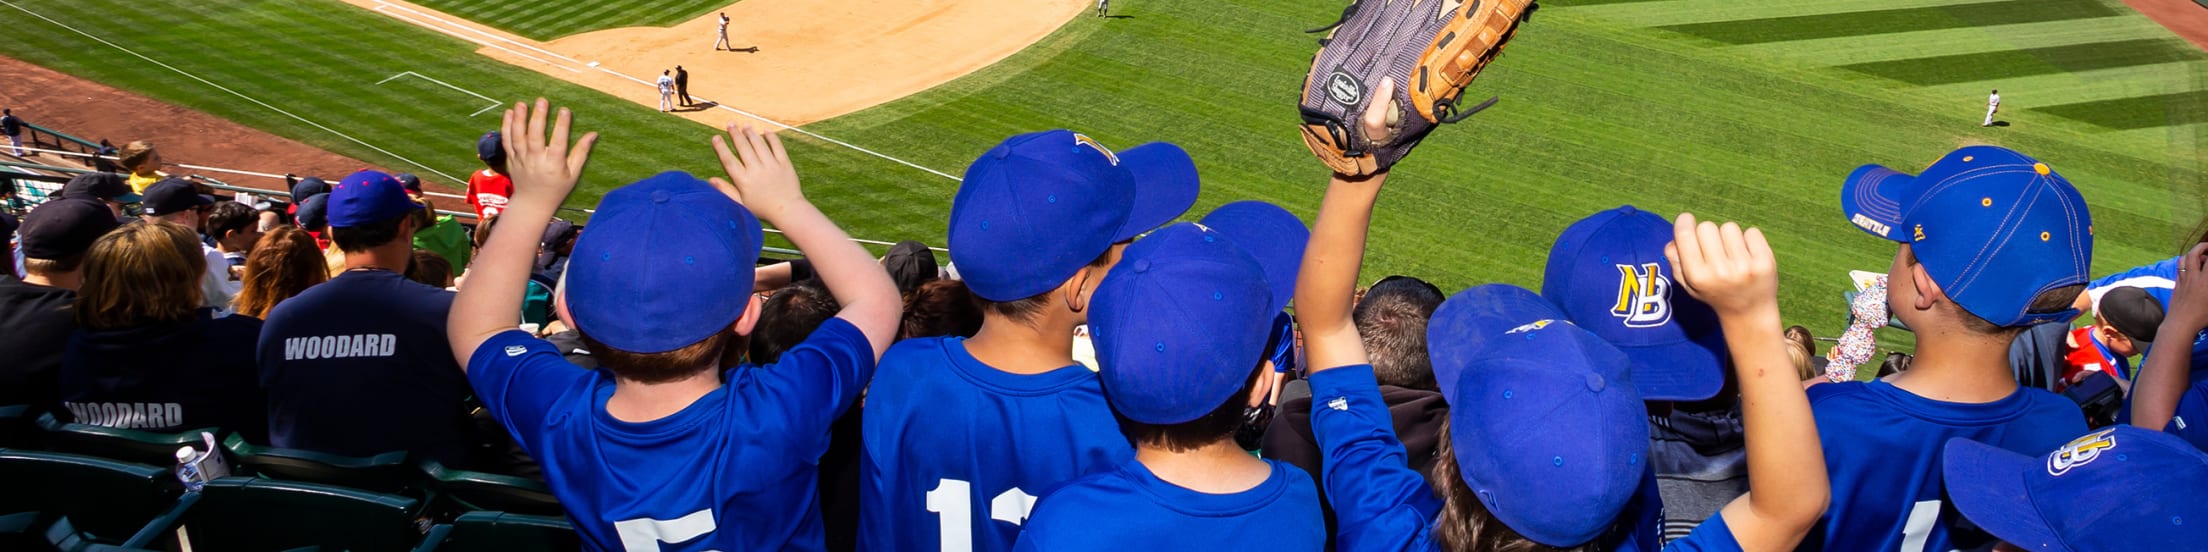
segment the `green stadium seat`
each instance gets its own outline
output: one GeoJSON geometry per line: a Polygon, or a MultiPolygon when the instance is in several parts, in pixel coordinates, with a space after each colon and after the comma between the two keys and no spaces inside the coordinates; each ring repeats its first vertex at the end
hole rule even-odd
{"type": "Polygon", "coordinates": [[[70,519],[64,517],[57,520],[45,530],[45,544],[57,552],[153,552],[152,548],[139,544],[113,545],[102,543],[77,530],[70,519]]]}
{"type": "Polygon", "coordinates": [[[240,435],[232,434],[222,444],[230,453],[233,468],[238,475],[251,474],[266,478],[324,484],[380,493],[417,496],[423,485],[424,476],[407,460],[407,453],[394,451],[369,457],[354,457],[310,451],[262,446],[246,442],[240,435]]]}
{"type": "Polygon", "coordinates": [[[544,484],[527,478],[446,468],[433,460],[426,460],[419,465],[440,495],[467,511],[493,511],[532,515],[563,516],[564,511],[558,501],[544,484]]]}
{"type": "Polygon", "coordinates": [[[172,466],[175,462],[175,453],[181,446],[192,445],[197,447],[202,445],[201,432],[212,432],[219,438],[225,433],[217,428],[194,429],[176,433],[157,433],[135,430],[110,428],[86,424],[62,422],[51,413],[39,416],[36,424],[44,430],[43,436],[49,449],[59,451],[163,467],[172,466]]]}
{"type": "Polygon", "coordinates": [[[140,535],[147,526],[168,524],[190,501],[180,501],[181,484],[168,469],[83,455],[19,450],[0,450],[0,480],[9,481],[9,491],[0,495],[0,513],[40,512],[69,518],[75,531],[87,542],[141,546],[159,535],[140,535]]]}
{"type": "Polygon", "coordinates": [[[581,540],[566,518],[553,516],[537,516],[499,512],[470,512],[461,515],[452,522],[447,530],[436,531],[442,538],[435,548],[440,552],[502,551],[513,550],[575,550],[581,548],[581,540]]]}
{"type": "Polygon", "coordinates": [[[192,549],[248,552],[286,550],[307,547],[321,547],[332,550],[406,550],[418,544],[427,525],[417,517],[420,501],[401,496],[369,492],[321,484],[245,477],[229,477],[211,481],[197,494],[198,502],[186,510],[179,523],[186,533],[192,549]]]}

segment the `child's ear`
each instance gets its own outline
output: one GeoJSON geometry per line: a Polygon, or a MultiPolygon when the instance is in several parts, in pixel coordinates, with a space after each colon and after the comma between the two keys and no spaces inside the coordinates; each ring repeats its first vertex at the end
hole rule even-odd
{"type": "Polygon", "coordinates": [[[1938,299],[1944,297],[1944,292],[1939,285],[1928,273],[1922,263],[1915,263],[1908,267],[1911,279],[1916,291],[1916,303],[1914,307],[1919,310],[1930,310],[1938,299]]]}
{"type": "Polygon", "coordinates": [[[759,319],[759,314],[763,307],[763,302],[757,294],[747,294],[747,303],[743,313],[731,329],[736,335],[745,336],[752,334],[759,319]]]}

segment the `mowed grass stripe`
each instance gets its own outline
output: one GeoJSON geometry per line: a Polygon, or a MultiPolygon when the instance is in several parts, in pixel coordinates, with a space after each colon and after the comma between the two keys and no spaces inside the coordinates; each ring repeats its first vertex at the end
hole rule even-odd
{"type": "Polygon", "coordinates": [[[438,0],[416,0],[421,5],[538,40],[547,40],[589,31],[638,26],[670,26],[734,4],[737,0],[544,0],[522,1],[438,0]]]}
{"type": "Polygon", "coordinates": [[[1992,52],[1935,56],[1846,65],[1841,68],[1917,85],[1932,85],[1995,80],[1999,79],[2193,61],[2207,59],[2197,48],[2183,41],[2168,39],[2134,39],[2106,42],[1992,52]]]}
{"type": "Polygon", "coordinates": [[[2114,129],[2136,129],[2208,123],[2208,91],[2197,91],[2076,103],[2043,107],[2035,110],[2114,129]]]}
{"type": "Polygon", "coordinates": [[[1995,81],[1968,82],[1925,87],[1925,91],[1953,97],[1957,107],[1964,116],[1975,110],[1982,115],[1983,101],[1989,89],[1997,87],[2003,91],[2005,110],[2013,111],[2061,104],[2120,99],[2193,90],[2193,83],[2173,76],[2208,73],[2208,62],[2195,61],[2125,67],[2100,70],[2006,78],[1995,81]]]}
{"type": "Polygon", "coordinates": [[[2006,0],[2002,1],[1927,7],[1888,9],[1820,15],[1778,17],[1664,26],[1663,29],[1731,44],[1747,44],[1836,37],[1874,35],[1899,32],[2111,17],[2124,13],[2097,0],[2006,0]]]}
{"type": "Polygon", "coordinates": [[[1951,28],[1881,34],[1874,39],[1853,36],[1744,45],[1732,47],[1737,50],[1834,66],[1915,58],[1931,55],[1971,54],[2091,43],[2128,38],[2160,38],[2170,36],[2159,25],[2143,17],[2109,17],[2101,18],[1965,28],[1951,28]]]}
{"type": "Polygon", "coordinates": [[[1748,2],[1736,0],[1672,0],[1660,2],[1595,5],[1587,10],[1609,19],[1623,21],[1644,27],[1752,19],[1821,15],[1891,9],[1932,7],[1982,2],[1994,0],[1759,0],[1748,2]]]}

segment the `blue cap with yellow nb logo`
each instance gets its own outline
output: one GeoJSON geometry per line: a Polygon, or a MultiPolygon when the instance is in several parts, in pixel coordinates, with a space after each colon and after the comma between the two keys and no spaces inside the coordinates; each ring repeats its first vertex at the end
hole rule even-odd
{"type": "Polygon", "coordinates": [[[1188,153],[1169,143],[1153,143],[1115,153],[1088,137],[1064,129],[1013,136],[982,155],[968,168],[954,200],[949,219],[948,239],[952,261],[975,296],[1001,302],[1023,299],[1053,290],[1116,243],[1126,241],[1175,219],[1192,206],[1198,194],[1198,175],[1188,153]]]}
{"type": "Polygon", "coordinates": [[[1865,232],[1911,246],[1912,252],[1947,297],[1971,313],[1998,326],[2011,327],[2070,320],[2077,312],[2027,313],[2034,298],[2049,290],[2088,283],[2093,237],[2088,207],[2078,190],[2046,164],[2018,152],[1995,146],[1969,146],[1951,152],[1914,177],[1880,165],[1865,165],[1852,172],[1841,189],[1841,207],[1850,222],[1865,232]]]}
{"type": "Polygon", "coordinates": [[[1634,383],[1647,400],[1702,400],[1721,391],[1727,349],[1714,311],[1675,285],[1676,274],[1662,253],[1673,238],[1673,225],[1660,216],[1628,205],[1590,215],[1564,230],[1553,245],[1547,261],[1542,292],[1576,324],[1615,345],[1631,358],[1634,383]]]}
{"type": "Polygon", "coordinates": [[[2182,439],[2163,433],[2124,424],[2086,434],[2043,456],[2031,457],[1957,437],[1946,444],[1943,459],[1945,484],[1956,508],[1968,519],[2001,539],[2025,550],[2080,552],[2196,549],[2208,540],[2208,502],[2200,494],[2208,491],[2208,456],[2182,439]]]}

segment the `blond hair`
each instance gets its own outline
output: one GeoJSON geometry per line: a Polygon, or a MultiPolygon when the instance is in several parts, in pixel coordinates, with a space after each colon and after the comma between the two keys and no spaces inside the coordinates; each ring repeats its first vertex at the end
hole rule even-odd
{"type": "Polygon", "coordinates": [[[82,285],[78,291],[75,315],[78,326],[92,330],[109,330],[136,327],[156,323],[189,320],[203,301],[200,280],[207,268],[195,232],[183,226],[166,222],[154,222],[126,225],[99,238],[86,252],[82,285]]]}
{"type": "MultiPolygon", "coordinates": [[[[142,165],[149,161],[156,154],[154,144],[147,141],[140,140],[127,143],[118,154],[118,165],[134,174],[139,173],[142,165]]],[[[159,167],[143,167],[148,170],[156,169],[159,167]]]]}

